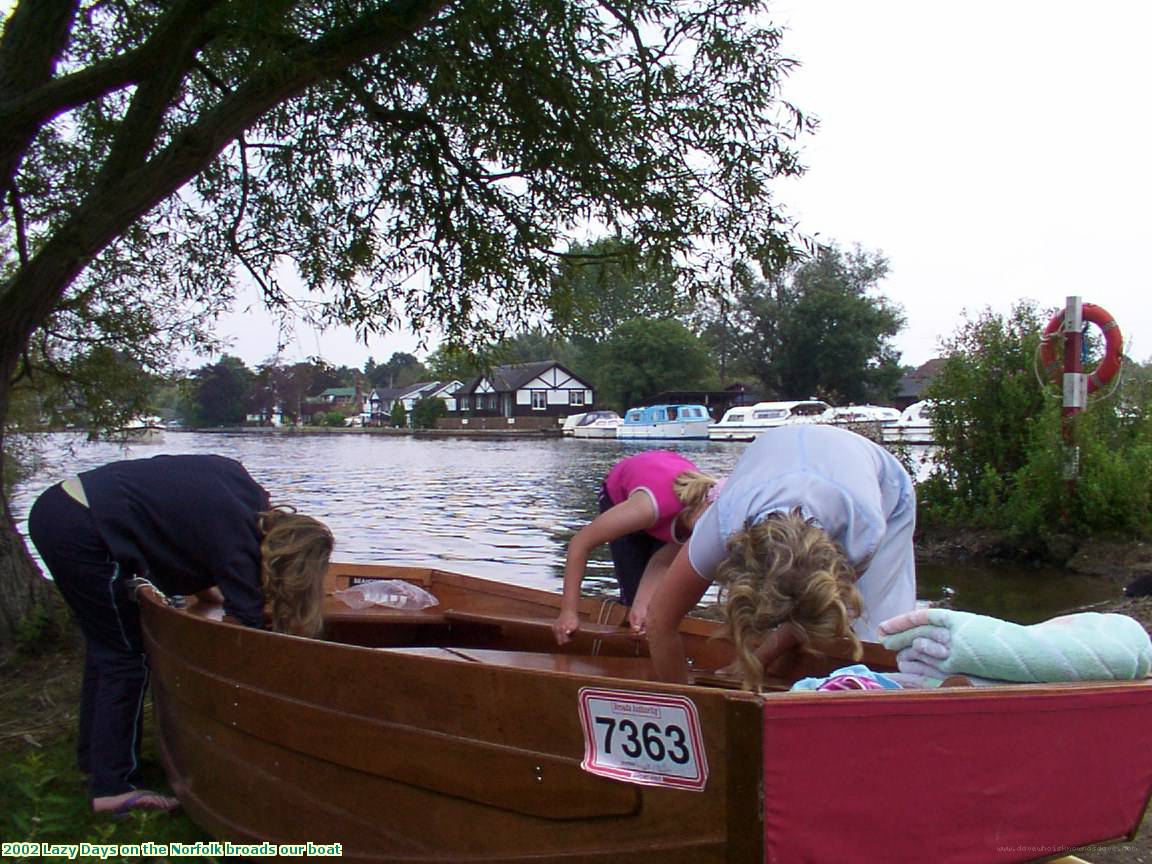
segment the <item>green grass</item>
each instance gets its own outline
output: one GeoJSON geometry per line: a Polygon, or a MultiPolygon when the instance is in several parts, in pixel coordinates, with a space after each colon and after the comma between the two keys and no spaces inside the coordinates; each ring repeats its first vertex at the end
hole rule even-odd
{"type": "MultiPolygon", "coordinates": [[[[84,781],[75,764],[75,721],[78,700],[82,650],[73,638],[47,652],[17,654],[0,669],[0,691],[5,694],[0,707],[0,840],[4,843],[26,843],[91,844],[120,847],[147,844],[195,843],[212,839],[184,814],[134,813],[120,820],[91,813],[84,781]]],[[[167,785],[158,761],[155,730],[149,711],[145,718],[144,781],[147,788],[166,789],[167,785]]],[[[146,861],[175,860],[175,856],[116,854],[104,861],[146,861]]],[[[7,853],[0,856],[2,861],[21,860],[7,853]]],[[[74,860],[101,860],[94,856],[81,856],[74,860]]],[[[217,860],[209,857],[198,857],[199,862],[217,860]]]]}

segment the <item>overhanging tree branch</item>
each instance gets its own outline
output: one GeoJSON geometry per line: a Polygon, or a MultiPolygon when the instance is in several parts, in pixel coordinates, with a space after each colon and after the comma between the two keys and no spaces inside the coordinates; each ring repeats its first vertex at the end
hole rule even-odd
{"type": "Polygon", "coordinates": [[[450,0],[410,0],[367,14],[351,24],[327,34],[273,63],[266,63],[197,121],[175,136],[172,142],[139,168],[119,175],[102,174],[102,181],[29,262],[1,290],[11,319],[0,334],[0,359],[14,356],[7,341],[22,345],[51,312],[59,297],[84,266],[142,215],[201,171],[232,141],[275,106],[334,76],[347,66],[395,48],[426,25],[450,0]]]}

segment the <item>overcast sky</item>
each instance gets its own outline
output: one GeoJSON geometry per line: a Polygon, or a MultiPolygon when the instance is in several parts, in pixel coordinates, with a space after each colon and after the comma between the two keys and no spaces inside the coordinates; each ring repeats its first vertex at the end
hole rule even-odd
{"type": "MultiPolygon", "coordinates": [[[[886,254],[892,270],[880,290],[904,308],[908,321],[896,343],[905,363],[916,365],[934,356],[940,340],[954,334],[965,313],[974,315],[986,306],[1005,314],[1016,300],[1030,297],[1044,307],[1061,307],[1069,294],[1103,306],[1118,319],[1130,356],[1142,362],[1152,358],[1152,312],[1147,265],[1152,203],[1152,53],[1145,44],[1152,29],[1152,4],[1138,0],[1104,0],[1080,4],[1033,0],[969,0],[963,4],[900,0],[784,0],[774,5],[773,19],[787,27],[783,51],[803,64],[786,85],[785,96],[820,120],[820,130],[804,146],[808,174],[779,188],[776,196],[799,221],[803,231],[848,247],[857,244],[886,254]]],[[[416,351],[415,337],[401,333],[358,346],[347,333],[316,334],[302,327],[283,355],[287,359],[320,354],[332,364],[361,366],[370,353],[381,363],[395,351],[416,351]]],[[[275,330],[257,309],[226,323],[224,331],[239,334],[232,350],[252,365],[265,360],[275,349],[275,330]]]]}

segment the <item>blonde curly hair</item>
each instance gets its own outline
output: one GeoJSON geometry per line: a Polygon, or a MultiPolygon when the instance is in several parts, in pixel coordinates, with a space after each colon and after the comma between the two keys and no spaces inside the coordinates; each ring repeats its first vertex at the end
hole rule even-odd
{"type": "Polygon", "coordinates": [[[334,537],[326,525],[315,518],[298,513],[291,507],[275,507],[258,515],[261,535],[262,583],[273,631],[314,638],[323,630],[322,607],[324,595],[324,579],[334,545],[334,537]]]}
{"type": "Polygon", "coordinates": [[[734,644],[745,687],[759,692],[763,682],[763,666],[755,651],[774,628],[788,622],[799,639],[801,650],[810,650],[813,639],[849,638],[855,660],[861,655],[861,645],[850,624],[862,612],[862,600],[854,584],[857,575],[839,545],[832,541],[825,531],[803,517],[798,508],[786,514],[775,514],[750,525],[728,539],[729,556],[718,568],[716,580],[722,587],[727,634],[734,644]]]}

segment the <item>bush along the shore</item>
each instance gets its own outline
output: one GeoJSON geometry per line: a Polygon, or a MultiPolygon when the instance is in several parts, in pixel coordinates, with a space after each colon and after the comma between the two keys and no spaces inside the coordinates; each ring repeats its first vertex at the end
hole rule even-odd
{"type": "Polygon", "coordinates": [[[1019,303],[1006,319],[987,312],[964,325],[949,344],[943,367],[926,394],[937,403],[933,417],[938,448],[935,469],[919,488],[921,522],[928,530],[967,527],[995,529],[1010,538],[1023,557],[1064,558],[1075,545],[1067,540],[1108,537],[1136,540],[1152,536],[1152,426],[1146,382],[1134,367],[1123,380],[1093,396],[1088,407],[1070,419],[1061,417],[1060,390],[1037,374],[1035,356],[1044,319],[1033,305],[1019,303]]]}

